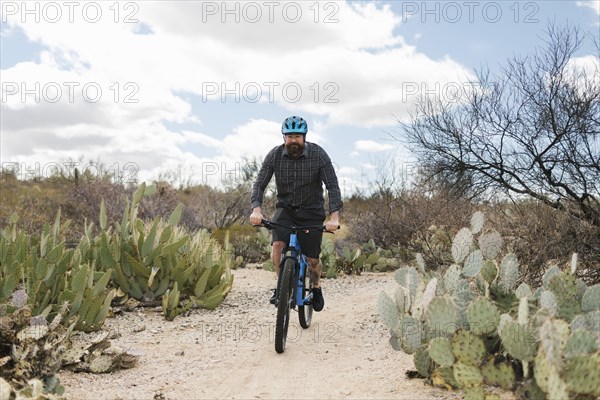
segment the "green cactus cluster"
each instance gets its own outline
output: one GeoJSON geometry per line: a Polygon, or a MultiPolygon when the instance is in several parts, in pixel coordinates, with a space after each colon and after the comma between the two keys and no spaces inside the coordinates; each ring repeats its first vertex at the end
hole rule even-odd
{"type": "Polygon", "coordinates": [[[380,257],[373,248],[374,244],[370,243],[366,243],[362,248],[358,248],[352,251],[346,245],[336,259],[336,263],[337,271],[347,274],[353,274],[360,275],[365,269],[371,269],[379,263],[380,257]]]}
{"type": "MultiPolygon", "coordinates": [[[[164,316],[170,320],[190,308],[215,309],[230,291],[233,281],[231,270],[234,261],[226,240],[224,249],[203,230],[191,236],[178,226],[183,207],[178,206],[167,221],[156,219],[149,225],[136,216],[143,196],[154,194],[155,188],[142,184],[127,204],[121,222],[108,227],[104,201],[100,206],[100,232],[94,236],[94,225],[86,222],[83,236],[75,248],[67,248],[64,238],[70,222],[62,223],[59,209],[53,224],[45,224],[39,237],[33,237],[17,230],[18,216],[13,215],[10,225],[0,230],[0,328],[3,344],[0,348],[0,368],[18,377],[51,377],[60,357],[52,352],[68,348],[64,343],[72,331],[94,332],[102,327],[114,301],[126,301],[128,297],[153,304],[162,300],[164,316]]],[[[122,351],[109,353],[95,352],[97,359],[89,359],[89,372],[102,372],[129,365],[122,351]]],[[[26,389],[27,381],[12,381],[16,388],[10,392],[26,389]]]]}
{"type": "Polygon", "coordinates": [[[98,266],[105,270],[112,269],[112,281],[128,296],[143,302],[152,302],[162,298],[163,313],[170,320],[187,309],[199,307],[211,309],[216,308],[230,291],[233,281],[231,271],[234,261],[228,245],[227,234],[225,238],[226,247],[222,248],[207,232],[202,230],[191,236],[178,226],[182,211],[181,204],[174,210],[167,221],[156,218],[148,227],[137,215],[140,203],[143,197],[154,193],[155,189],[142,184],[134,194],[131,204],[127,201],[121,222],[116,224],[114,231],[104,230],[100,236],[93,240],[86,232],[86,242],[96,241],[94,247],[100,256],[98,266]]]}
{"type": "Polygon", "coordinates": [[[61,224],[59,209],[53,227],[46,223],[38,240],[16,230],[17,216],[13,217],[13,224],[0,232],[0,303],[6,307],[6,312],[10,314],[15,308],[9,301],[11,297],[21,296],[31,309],[32,316],[44,315],[48,321],[53,319],[65,303],[70,304],[69,311],[63,315],[63,321],[73,316],[77,317],[76,329],[86,331],[96,330],[101,327],[108,313],[115,291],[107,289],[112,271],[97,271],[92,263],[82,260],[80,249],[65,249],[65,243],[60,238],[60,232],[67,227],[61,224]]]}
{"type": "Polygon", "coordinates": [[[453,264],[439,272],[429,272],[418,262],[419,268],[407,267],[398,269],[394,275],[398,285],[393,298],[382,292],[378,304],[379,311],[390,331],[393,348],[414,355],[415,366],[419,374],[432,384],[443,388],[463,390],[465,399],[481,399],[494,398],[485,385],[513,391],[519,399],[534,398],[545,399],[592,398],[600,395],[600,285],[588,287],[575,277],[577,258],[573,257],[570,271],[562,271],[557,267],[550,267],[542,279],[543,287],[532,290],[527,284],[519,282],[519,261],[513,253],[503,253],[501,236],[494,230],[485,228],[483,213],[476,213],[471,220],[471,227],[460,229],[452,242],[453,264]]]}

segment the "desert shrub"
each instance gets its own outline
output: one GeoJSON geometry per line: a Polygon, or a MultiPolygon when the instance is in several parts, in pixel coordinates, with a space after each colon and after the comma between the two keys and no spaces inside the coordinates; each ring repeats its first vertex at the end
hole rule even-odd
{"type": "Polygon", "coordinates": [[[389,191],[381,191],[367,198],[361,197],[350,198],[346,203],[344,217],[346,222],[350,227],[350,234],[348,238],[355,246],[359,246],[366,240],[372,239],[376,246],[386,249],[395,248],[402,261],[411,261],[415,252],[422,253],[429,268],[435,268],[445,263],[449,257],[450,232],[458,230],[466,221],[463,213],[472,211],[474,204],[469,200],[446,191],[430,192],[420,188],[410,190],[403,190],[396,193],[389,191]]]}
{"type": "Polygon", "coordinates": [[[244,262],[250,262],[254,263],[264,260],[270,256],[270,235],[266,232],[246,224],[245,225],[235,224],[225,228],[220,228],[213,230],[211,236],[224,246],[226,234],[229,231],[229,240],[233,253],[234,257],[243,257],[244,262]]]}
{"type": "Polygon", "coordinates": [[[527,282],[534,286],[540,286],[541,278],[548,266],[557,265],[563,266],[569,263],[573,252],[579,253],[579,267],[576,275],[591,284],[600,282],[600,229],[586,222],[572,216],[568,212],[554,209],[536,201],[522,201],[510,204],[499,204],[493,207],[494,213],[490,213],[491,224],[504,236],[506,243],[515,253],[522,262],[522,274],[527,282]]]}

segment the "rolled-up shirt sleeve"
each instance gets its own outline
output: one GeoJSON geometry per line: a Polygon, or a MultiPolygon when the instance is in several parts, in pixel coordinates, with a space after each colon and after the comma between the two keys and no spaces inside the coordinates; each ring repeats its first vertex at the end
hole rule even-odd
{"type": "Polygon", "coordinates": [[[252,208],[258,207],[262,206],[264,196],[264,192],[272,177],[274,172],[274,166],[275,148],[268,153],[263,162],[260,169],[256,180],[253,185],[251,198],[252,208]]]}
{"type": "Polygon", "coordinates": [[[328,192],[329,204],[329,213],[332,213],[336,211],[340,211],[343,207],[343,203],[337,177],[331,160],[327,154],[324,151],[321,155],[320,178],[324,183],[328,192]]]}

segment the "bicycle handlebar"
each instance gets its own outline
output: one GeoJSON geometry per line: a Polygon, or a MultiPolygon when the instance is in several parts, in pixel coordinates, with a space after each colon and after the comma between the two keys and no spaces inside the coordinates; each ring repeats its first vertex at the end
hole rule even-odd
{"type": "MultiPolygon", "coordinates": [[[[261,225],[253,225],[256,227],[264,227],[270,230],[274,228],[274,226],[290,230],[296,230],[303,231],[307,232],[313,230],[319,230],[326,233],[333,233],[326,230],[324,225],[304,226],[288,226],[272,221],[261,219],[261,225]]],[[[340,229],[340,225],[338,225],[336,229],[340,229]]]]}

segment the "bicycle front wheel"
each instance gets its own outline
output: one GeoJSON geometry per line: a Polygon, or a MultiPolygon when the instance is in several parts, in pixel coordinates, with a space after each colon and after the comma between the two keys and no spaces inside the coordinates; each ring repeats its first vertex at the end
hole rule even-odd
{"type": "MultiPolygon", "coordinates": [[[[313,310],[312,301],[307,305],[301,304],[298,305],[298,312],[300,325],[305,329],[309,328],[311,323],[313,310]]],[[[312,290],[313,282],[313,275],[309,268],[306,268],[303,280],[302,300],[306,298],[312,290]]]]}
{"type": "Polygon", "coordinates": [[[276,320],[275,337],[275,349],[277,353],[284,353],[289,323],[290,308],[292,307],[294,293],[293,286],[293,273],[295,265],[295,261],[290,258],[285,260],[282,270],[279,272],[282,274],[279,288],[278,289],[278,304],[276,320]]]}

